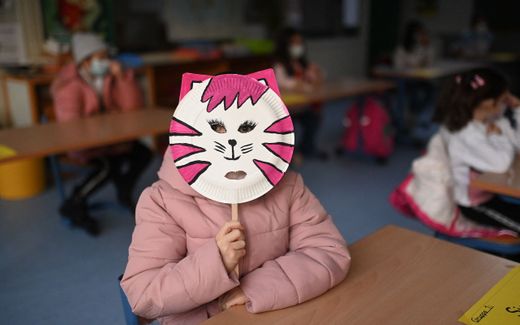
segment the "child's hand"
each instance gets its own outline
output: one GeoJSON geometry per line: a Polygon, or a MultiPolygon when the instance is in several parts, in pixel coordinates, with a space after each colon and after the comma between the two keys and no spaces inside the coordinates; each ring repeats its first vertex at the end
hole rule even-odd
{"type": "Polygon", "coordinates": [[[520,99],[514,95],[512,94],[508,94],[506,101],[507,105],[511,108],[518,108],[520,105],[520,99]]]}
{"type": "Polygon", "coordinates": [[[501,135],[502,133],[501,129],[494,123],[489,123],[487,127],[487,132],[489,135],[494,134],[501,135]]]}
{"type": "Polygon", "coordinates": [[[121,64],[119,62],[115,61],[111,61],[109,66],[110,72],[111,74],[117,77],[120,77],[122,74],[123,69],[121,64]]]}
{"type": "Polygon", "coordinates": [[[238,263],[240,258],[246,254],[245,246],[246,246],[243,230],[244,230],[240,223],[235,221],[231,221],[226,223],[220,230],[216,237],[216,242],[220,252],[223,262],[228,273],[232,272],[238,263]]]}
{"type": "Polygon", "coordinates": [[[231,290],[226,293],[219,298],[219,306],[221,310],[222,311],[223,311],[233,306],[238,305],[242,305],[248,302],[248,300],[240,286],[238,286],[231,290]]]}

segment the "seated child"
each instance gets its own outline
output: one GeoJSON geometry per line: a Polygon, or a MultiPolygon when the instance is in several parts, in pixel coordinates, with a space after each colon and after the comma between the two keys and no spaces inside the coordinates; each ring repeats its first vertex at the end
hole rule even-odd
{"type": "Polygon", "coordinates": [[[520,205],[509,203],[490,193],[481,191],[470,187],[471,179],[482,172],[504,173],[509,169],[520,147],[520,136],[518,128],[514,128],[520,117],[520,101],[508,92],[508,86],[504,77],[489,68],[478,69],[456,76],[449,84],[440,99],[435,118],[442,126],[441,132],[446,143],[454,180],[454,197],[463,215],[469,219],[484,225],[500,228],[507,228],[520,233],[520,205]],[[508,106],[514,112],[509,119],[503,114],[508,106]]]}
{"type": "MultiPolygon", "coordinates": [[[[202,114],[207,114],[196,130],[178,123],[178,129],[204,139],[209,143],[220,141],[216,147],[208,147],[176,157],[167,151],[158,174],[159,180],[143,191],[136,212],[136,225],[129,251],[129,259],[121,285],[135,313],[149,319],[159,318],[161,324],[194,324],[199,323],[232,306],[244,304],[249,312],[256,313],[283,308],[301,303],[322,294],[344,280],[350,265],[350,256],[343,238],[318,200],[305,185],[301,176],[291,171],[282,176],[276,186],[259,198],[240,204],[240,223],[231,221],[231,205],[206,198],[189,185],[204,177],[213,177],[223,172],[217,165],[244,159],[252,159],[246,168],[257,168],[260,149],[251,152],[252,143],[245,149],[239,146],[247,133],[262,132],[273,121],[250,121],[258,114],[264,114],[259,108],[254,112],[255,103],[269,90],[277,87],[269,82],[269,88],[247,76],[232,75],[233,80],[252,83],[251,96],[226,89],[226,97],[218,99],[209,93],[214,82],[216,88],[220,87],[218,82],[231,75],[220,75],[209,79],[210,85],[203,82],[191,83],[191,87],[206,87],[202,96],[205,105],[202,114]],[[185,167],[203,163],[209,157],[213,157],[215,163],[186,176],[185,167]],[[250,112],[246,121],[242,123],[246,110],[250,112]],[[238,264],[239,276],[233,271],[238,264]]],[[[264,177],[271,181],[274,174],[265,172],[264,177]]],[[[266,81],[270,78],[257,78],[266,81]]]]}
{"type": "MultiPolygon", "coordinates": [[[[287,28],[280,33],[277,41],[275,63],[273,67],[280,88],[286,91],[312,92],[323,83],[324,76],[319,66],[314,63],[309,61],[307,55],[307,50],[304,37],[299,31],[291,28],[287,28]]],[[[322,159],[327,159],[328,155],[324,152],[318,150],[316,141],[320,127],[323,114],[321,103],[316,103],[308,107],[301,109],[291,117],[300,124],[301,134],[297,148],[297,155],[302,155],[308,158],[316,157],[322,159]]],[[[300,159],[295,157],[295,160],[300,159]]]]}
{"type": "MultiPolygon", "coordinates": [[[[54,104],[55,115],[58,122],[65,122],[113,112],[126,112],[142,109],[143,105],[142,92],[132,70],[126,69],[118,62],[109,58],[108,46],[99,36],[89,33],[76,33],[72,39],[72,48],[74,56],[74,62],[65,66],[54,81],[51,88],[54,104]]],[[[135,208],[135,202],[133,198],[133,190],[138,177],[144,172],[152,157],[152,153],[147,146],[136,140],[112,145],[93,148],[68,153],[73,159],[87,164],[92,167],[92,171],[77,184],[59,209],[60,214],[73,225],[85,229],[89,234],[98,235],[101,230],[97,220],[91,217],[88,208],[88,200],[110,180],[114,183],[117,193],[117,200],[133,212],[135,208]]]]}

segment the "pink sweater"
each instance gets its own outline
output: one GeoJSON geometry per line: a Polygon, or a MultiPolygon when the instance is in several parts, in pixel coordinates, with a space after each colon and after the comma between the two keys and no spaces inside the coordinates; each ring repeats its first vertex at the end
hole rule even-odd
{"type": "Polygon", "coordinates": [[[159,180],[142,192],[136,211],[136,225],[129,251],[129,260],[121,284],[135,313],[149,319],[159,318],[162,324],[197,324],[219,312],[216,301],[218,297],[237,286],[241,286],[249,301],[246,306],[248,311],[254,313],[278,309],[298,304],[322,294],[344,280],[350,265],[350,256],[344,240],[330,217],[313,194],[305,187],[301,176],[289,171],[275,188],[259,199],[239,205],[239,218],[246,231],[247,254],[240,262],[240,278],[227,274],[216,245],[215,236],[224,223],[231,219],[231,206],[209,200],[194,191],[182,178],[175,167],[168,149],[158,174],[159,180]]]}
{"type": "MultiPolygon", "coordinates": [[[[62,69],[53,83],[51,87],[51,92],[53,97],[55,114],[57,122],[64,122],[80,118],[92,116],[100,113],[100,100],[102,100],[107,112],[124,112],[138,109],[143,107],[143,98],[141,90],[136,80],[132,71],[124,71],[122,77],[115,77],[111,75],[107,75],[104,80],[103,87],[102,96],[98,96],[95,91],[80,75],[75,65],[72,63],[62,69]]],[[[124,144],[101,148],[97,148],[71,153],[72,157],[79,160],[84,161],[96,156],[119,153],[126,150],[128,146],[124,144]]]]}

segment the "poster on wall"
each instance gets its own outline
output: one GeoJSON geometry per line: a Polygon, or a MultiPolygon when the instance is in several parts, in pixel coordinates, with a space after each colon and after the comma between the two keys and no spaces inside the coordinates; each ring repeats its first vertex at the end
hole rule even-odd
{"type": "Polygon", "coordinates": [[[92,32],[97,33],[104,37],[107,42],[112,43],[114,38],[113,31],[113,6],[112,1],[108,0],[41,0],[42,15],[44,24],[45,38],[50,39],[62,44],[66,44],[70,42],[71,35],[75,32],[80,31],[92,32]]]}

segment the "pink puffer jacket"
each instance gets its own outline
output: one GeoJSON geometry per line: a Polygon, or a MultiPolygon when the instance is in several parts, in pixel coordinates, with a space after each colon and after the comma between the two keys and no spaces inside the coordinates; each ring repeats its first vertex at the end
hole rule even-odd
{"type": "MultiPolygon", "coordinates": [[[[75,65],[72,63],[62,69],[53,83],[51,87],[51,93],[53,98],[55,115],[58,122],[64,122],[76,119],[92,116],[100,113],[100,99],[93,88],[81,77],[75,65]]],[[[143,107],[143,97],[142,92],[132,70],[126,70],[120,77],[116,77],[109,74],[104,78],[103,94],[101,99],[107,112],[124,112],[139,109],[143,107]]],[[[121,153],[128,149],[128,145],[122,144],[100,148],[96,148],[70,153],[71,157],[81,161],[85,161],[97,156],[121,153]]]]}
{"type": "Polygon", "coordinates": [[[287,307],[303,302],[322,294],[343,280],[350,266],[350,256],[344,240],[330,217],[313,194],[305,187],[301,176],[289,171],[275,188],[259,199],[239,205],[239,216],[246,233],[247,253],[240,263],[240,278],[227,274],[214,239],[218,231],[231,217],[230,205],[209,200],[197,193],[183,180],[175,167],[169,149],[158,173],[159,180],[145,190],[140,197],[136,211],[136,225],[129,251],[129,260],[121,284],[135,313],[150,319],[160,318],[161,324],[197,324],[219,312],[217,302],[218,297],[237,286],[241,286],[249,301],[246,306],[249,312],[255,313],[287,307]]]}

